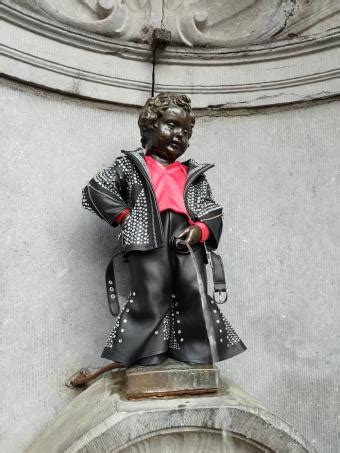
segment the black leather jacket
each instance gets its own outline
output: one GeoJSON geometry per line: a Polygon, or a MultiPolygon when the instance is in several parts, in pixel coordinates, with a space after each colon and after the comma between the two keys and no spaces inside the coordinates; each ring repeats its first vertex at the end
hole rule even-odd
{"type": "MultiPolygon", "coordinates": [[[[95,213],[111,225],[116,226],[115,218],[127,207],[132,211],[130,217],[122,228],[122,246],[124,252],[149,250],[164,246],[164,240],[163,229],[158,205],[144,157],[145,152],[141,148],[134,151],[121,151],[125,156],[118,157],[112,165],[98,173],[83,190],[83,207],[95,213]]],[[[208,249],[213,250],[217,248],[222,230],[222,207],[217,204],[212,197],[211,190],[203,172],[215,166],[211,164],[199,164],[191,159],[183,163],[189,167],[188,176],[184,194],[184,202],[191,220],[204,222],[209,228],[211,233],[206,245],[208,249]]]]}

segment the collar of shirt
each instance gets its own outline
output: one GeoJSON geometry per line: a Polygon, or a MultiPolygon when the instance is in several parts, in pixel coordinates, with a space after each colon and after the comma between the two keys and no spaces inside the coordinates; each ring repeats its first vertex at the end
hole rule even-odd
{"type": "Polygon", "coordinates": [[[152,171],[154,170],[157,172],[161,171],[164,172],[174,172],[180,171],[186,175],[188,174],[188,167],[180,162],[176,161],[166,166],[162,164],[153,157],[149,155],[146,155],[145,158],[147,165],[152,171]]]}

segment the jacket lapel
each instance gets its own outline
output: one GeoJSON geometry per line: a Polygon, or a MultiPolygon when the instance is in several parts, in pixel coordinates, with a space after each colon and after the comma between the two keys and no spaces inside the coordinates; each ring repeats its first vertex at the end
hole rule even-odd
{"type": "Polygon", "coordinates": [[[143,175],[147,181],[147,182],[151,184],[151,180],[148,168],[145,161],[144,157],[145,153],[143,149],[142,148],[138,148],[138,149],[131,151],[122,150],[122,153],[129,159],[133,162],[133,163],[140,171],[143,175]]]}
{"type": "Polygon", "coordinates": [[[196,160],[190,159],[182,163],[189,167],[189,170],[187,180],[186,187],[191,184],[194,179],[202,173],[203,173],[209,169],[214,167],[214,164],[208,164],[204,163],[200,164],[195,161],[196,160]]]}

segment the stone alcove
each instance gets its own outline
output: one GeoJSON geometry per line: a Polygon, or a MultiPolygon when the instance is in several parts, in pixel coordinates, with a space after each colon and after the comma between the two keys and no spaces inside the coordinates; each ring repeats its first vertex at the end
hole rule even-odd
{"type": "MultiPolygon", "coordinates": [[[[227,309],[249,345],[249,353],[222,368],[273,410],[288,420],[324,453],[336,449],[335,406],[337,351],[334,336],[338,306],[335,290],[336,252],[340,240],[336,223],[335,170],[339,155],[335,133],[337,129],[339,85],[339,0],[289,1],[192,1],[178,21],[176,10],[183,11],[183,1],[166,1],[165,25],[173,31],[173,45],[157,56],[156,91],[171,90],[188,93],[197,109],[197,127],[190,150],[196,159],[217,162],[217,169],[210,175],[217,195],[227,210],[224,241],[221,246],[227,268],[232,301],[227,309]],[[210,156],[199,144],[204,137],[210,156]],[[221,16],[221,24],[213,28],[217,16],[221,16]],[[251,31],[256,14],[256,29],[251,31]]],[[[112,161],[122,147],[138,145],[137,112],[151,91],[152,53],[148,42],[152,28],[160,24],[162,14],[161,1],[1,0],[0,5],[0,48],[3,166],[3,182],[9,194],[4,203],[4,248],[6,265],[4,307],[5,364],[8,391],[4,397],[4,451],[21,451],[76,395],[64,387],[65,378],[81,366],[102,366],[98,357],[111,323],[107,310],[102,278],[111,250],[111,234],[80,210],[79,192],[95,170],[112,161]],[[25,406],[16,397],[22,393],[25,406]]],[[[221,435],[201,426],[215,445],[221,435]]],[[[194,442],[196,431],[186,434],[186,442],[194,442]]],[[[168,442],[166,426],[157,432],[168,442]]],[[[184,442],[184,433],[177,433],[176,442],[184,442]]],[[[142,433],[137,447],[144,448],[142,433]]]]}
{"type": "MultiPolygon", "coordinates": [[[[239,2],[224,0],[188,2],[177,0],[164,2],[164,24],[172,31],[172,45],[157,56],[155,91],[173,91],[191,94],[194,107],[228,108],[260,106],[305,101],[333,96],[339,92],[339,78],[340,70],[337,55],[340,37],[339,20],[339,2],[335,0],[306,2],[302,0],[243,0],[239,2]]],[[[0,11],[2,20],[1,39],[4,74],[26,82],[82,97],[128,105],[142,105],[151,89],[152,59],[150,40],[152,29],[160,25],[162,18],[162,1],[134,0],[127,2],[108,0],[60,1],[57,6],[50,0],[3,0],[0,11]]]]}
{"type": "Polygon", "coordinates": [[[266,410],[261,404],[245,393],[229,380],[223,379],[218,394],[197,397],[191,396],[184,396],[171,399],[146,399],[138,401],[126,400],[124,372],[119,371],[96,382],[76,398],[36,440],[27,453],[64,452],[72,453],[117,452],[131,453],[144,452],[159,452],[170,453],[175,451],[179,453],[209,451],[213,452],[258,453],[315,453],[314,449],[285,421],[266,410]]]}

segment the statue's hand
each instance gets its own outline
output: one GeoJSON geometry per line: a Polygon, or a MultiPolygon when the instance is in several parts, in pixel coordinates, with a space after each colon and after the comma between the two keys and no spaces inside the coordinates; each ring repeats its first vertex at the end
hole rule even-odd
{"type": "Polygon", "coordinates": [[[129,219],[131,215],[130,211],[123,219],[120,223],[121,226],[124,227],[129,219]]]}
{"type": "Polygon", "coordinates": [[[196,225],[190,225],[184,230],[179,234],[175,238],[180,239],[191,246],[199,242],[201,238],[202,234],[202,232],[200,228],[196,225]]]}

